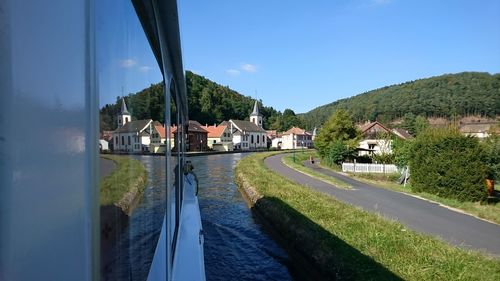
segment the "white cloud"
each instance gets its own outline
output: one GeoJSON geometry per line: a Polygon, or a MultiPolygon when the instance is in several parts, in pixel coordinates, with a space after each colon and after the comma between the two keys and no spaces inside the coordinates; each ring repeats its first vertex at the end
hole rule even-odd
{"type": "Polygon", "coordinates": [[[139,66],[139,71],[143,73],[148,73],[152,68],[148,66],[141,66],[140,68],[139,66]]]}
{"type": "Polygon", "coordinates": [[[120,65],[122,66],[120,67],[128,68],[133,66],[137,64],[137,61],[133,59],[124,59],[126,60],[122,60],[120,65]]]}
{"type": "Polygon", "coordinates": [[[248,64],[242,64],[240,67],[241,70],[246,72],[250,72],[252,73],[257,72],[257,67],[256,65],[248,64]]]}
{"type": "Polygon", "coordinates": [[[239,70],[233,69],[228,69],[225,71],[228,75],[233,76],[238,76],[241,72],[239,70]]]}

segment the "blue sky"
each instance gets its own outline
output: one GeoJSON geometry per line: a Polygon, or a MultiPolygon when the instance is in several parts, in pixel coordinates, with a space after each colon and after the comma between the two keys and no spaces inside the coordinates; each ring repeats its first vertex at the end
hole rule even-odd
{"type": "Polygon", "coordinates": [[[306,112],[317,106],[387,85],[438,75],[465,71],[500,72],[500,1],[477,0],[433,1],[392,0],[286,1],[255,0],[251,1],[217,0],[206,1],[178,0],[184,62],[184,67],[241,93],[262,99],[265,104],[280,110],[291,108],[297,113],[306,112]]]}

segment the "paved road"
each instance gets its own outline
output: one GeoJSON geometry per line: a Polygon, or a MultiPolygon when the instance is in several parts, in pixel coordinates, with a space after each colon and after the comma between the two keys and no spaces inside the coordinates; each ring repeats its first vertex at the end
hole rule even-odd
{"type": "Polygon", "coordinates": [[[100,178],[103,178],[107,176],[116,168],[116,163],[111,160],[99,157],[100,163],[99,170],[100,174],[100,178]]]}
{"type": "Polygon", "coordinates": [[[354,180],[350,178],[313,165],[312,167],[319,172],[327,174],[351,184],[355,189],[351,190],[339,189],[332,185],[305,175],[288,167],[281,162],[282,155],[276,155],[266,159],[265,164],[274,171],[300,184],[333,196],[340,200],[360,207],[368,211],[380,213],[384,217],[396,220],[414,230],[437,236],[451,244],[467,248],[477,249],[500,257],[500,225],[487,222],[443,207],[437,204],[423,200],[401,193],[379,188],[354,180]]]}

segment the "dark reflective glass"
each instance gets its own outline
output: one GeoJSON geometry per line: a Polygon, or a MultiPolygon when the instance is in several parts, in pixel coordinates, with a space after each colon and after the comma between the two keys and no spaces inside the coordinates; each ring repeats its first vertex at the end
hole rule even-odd
{"type": "MultiPolygon", "coordinates": [[[[98,89],[100,100],[100,136],[99,140],[100,154],[100,168],[101,280],[146,280],[159,237],[167,205],[167,193],[172,192],[176,181],[168,167],[175,167],[178,158],[169,158],[172,140],[171,125],[165,109],[166,95],[163,76],[131,2],[118,0],[96,1],[95,25],[96,31],[96,62],[98,89]]],[[[168,212],[175,218],[177,205],[173,196],[173,212],[168,212]]]]}

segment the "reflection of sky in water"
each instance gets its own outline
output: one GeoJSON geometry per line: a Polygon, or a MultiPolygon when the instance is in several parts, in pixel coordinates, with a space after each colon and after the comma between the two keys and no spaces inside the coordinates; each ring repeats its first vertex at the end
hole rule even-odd
{"type": "Polygon", "coordinates": [[[114,103],[117,96],[127,95],[130,93],[134,93],[162,80],[162,76],[143,30],[130,1],[113,0],[111,1],[96,1],[96,60],[100,97],[100,106],[110,103],[114,103]]]}

